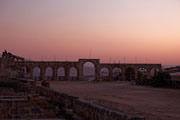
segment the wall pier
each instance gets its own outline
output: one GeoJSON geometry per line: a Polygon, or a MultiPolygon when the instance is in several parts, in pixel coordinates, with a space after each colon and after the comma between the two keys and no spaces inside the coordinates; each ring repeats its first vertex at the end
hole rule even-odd
{"type": "Polygon", "coordinates": [[[57,80],[57,67],[55,65],[53,68],[53,80],[57,80]]]}

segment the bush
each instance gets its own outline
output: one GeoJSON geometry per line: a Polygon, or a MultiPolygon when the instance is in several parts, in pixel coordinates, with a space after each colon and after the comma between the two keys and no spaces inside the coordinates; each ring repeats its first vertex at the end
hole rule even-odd
{"type": "Polygon", "coordinates": [[[169,73],[165,72],[157,72],[159,73],[155,73],[157,74],[153,77],[152,82],[153,80],[152,85],[154,87],[164,87],[168,86],[169,81],[171,81],[171,77],[170,77],[169,73]]]}

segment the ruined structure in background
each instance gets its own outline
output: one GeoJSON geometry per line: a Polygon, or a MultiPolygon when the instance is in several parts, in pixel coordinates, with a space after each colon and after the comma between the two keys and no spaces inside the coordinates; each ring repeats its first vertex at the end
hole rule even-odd
{"type": "MultiPolygon", "coordinates": [[[[48,88],[35,86],[35,84],[31,84],[30,79],[19,78],[24,76],[22,66],[25,64],[27,64],[31,66],[31,62],[24,61],[24,58],[19,57],[5,51],[0,59],[0,78],[1,76],[0,87],[0,119],[56,119],[63,120],[67,119],[76,120],[82,120],[86,119],[93,120],[101,120],[105,119],[118,120],[134,120],[136,119],[141,120],[145,120],[144,117],[140,117],[123,112],[118,111],[98,104],[83,100],[79,98],[62,93],[59,93],[48,88]],[[14,79],[8,79],[12,77],[14,79]]],[[[79,63],[72,62],[70,64],[74,65],[79,63]]],[[[66,65],[68,63],[63,63],[66,65]]],[[[33,76],[28,76],[31,78],[33,76]]],[[[34,80],[31,81],[35,82],[34,80]]]]}
{"type": "MultiPolygon", "coordinates": [[[[31,84],[31,80],[35,83],[37,81],[32,80],[33,76],[33,70],[36,66],[40,68],[40,80],[46,79],[45,72],[46,68],[51,67],[53,70],[53,74],[52,79],[57,81],[57,71],[59,67],[63,67],[65,72],[65,80],[70,80],[70,76],[69,73],[71,68],[73,67],[77,69],[77,80],[83,80],[83,67],[85,63],[90,62],[95,65],[95,80],[101,80],[100,72],[102,68],[107,68],[109,71],[109,75],[106,80],[113,81],[113,71],[121,69],[121,74],[117,74],[126,80],[137,80],[142,76],[146,75],[146,79],[152,77],[150,72],[153,68],[155,71],[161,71],[161,64],[134,64],[106,63],[100,63],[100,59],[81,59],[77,62],[63,61],[65,62],[47,61],[25,61],[24,58],[14,55],[5,51],[0,59],[0,78],[16,78],[14,79],[8,79],[15,83],[12,85],[18,84],[17,88],[23,88],[24,92],[14,92],[17,91],[13,88],[12,90],[8,85],[9,88],[1,88],[0,96],[1,110],[0,119],[35,119],[58,118],[62,119],[66,117],[71,117],[75,120],[79,120],[79,118],[93,120],[106,120],[104,119],[113,120],[145,120],[145,117],[140,117],[124,112],[120,111],[95,103],[73,96],[72,96],[52,90],[52,89],[40,86],[36,86],[35,84],[31,84]],[[137,74],[140,72],[144,73],[146,74],[137,74]]],[[[8,80],[5,80],[7,86],[8,80]]],[[[1,86],[3,81],[1,81],[1,86]]]]}
{"type": "Polygon", "coordinates": [[[83,77],[83,66],[88,62],[93,64],[95,69],[95,74],[94,72],[95,78],[94,76],[95,80],[110,80],[108,81],[117,80],[129,80],[127,81],[135,80],[140,78],[149,79],[153,76],[152,72],[154,69],[154,73],[158,71],[161,71],[161,64],[135,64],[115,63],[100,63],[100,60],[98,59],[80,59],[76,62],[66,61],[18,61],[16,62],[16,66],[22,68],[24,72],[24,77],[27,78],[38,80],[44,80],[42,79],[51,80],[85,80],[83,77]],[[70,72],[72,68],[77,70],[77,75],[75,79],[71,79],[70,72]],[[57,74],[59,68],[63,69],[64,73],[64,76],[60,78],[59,77],[57,74]],[[37,77],[36,78],[33,74],[35,68],[39,69],[39,76],[37,77]],[[105,73],[107,74],[107,76],[103,76],[103,74],[101,74],[102,69],[104,69],[104,68],[109,72],[105,73]],[[47,69],[51,69],[51,76],[46,76],[45,74],[47,70],[47,69]],[[113,72],[117,70],[119,70],[119,74],[113,72]]]}
{"type": "Polygon", "coordinates": [[[5,79],[10,78],[14,78],[20,75],[22,71],[20,67],[16,66],[16,62],[19,61],[24,61],[24,58],[11,54],[13,53],[8,52],[5,50],[2,54],[2,56],[0,58],[0,77],[5,79]]]}
{"type": "Polygon", "coordinates": [[[6,51],[2,53],[1,64],[1,76],[6,76],[13,77],[17,76],[26,78],[31,79],[42,80],[46,79],[51,80],[71,80],[70,71],[72,68],[77,70],[77,75],[75,79],[72,80],[84,80],[83,77],[83,68],[84,64],[88,63],[88,62],[93,64],[95,68],[95,80],[110,80],[108,81],[117,80],[129,80],[127,81],[135,80],[140,78],[149,79],[153,76],[151,73],[152,69],[154,72],[161,71],[161,64],[135,64],[115,63],[100,63],[100,59],[80,59],[76,62],[72,61],[25,61],[24,58],[14,55],[6,51]],[[64,69],[64,74],[63,78],[59,79],[57,75],[58,68],[60,68],[64,69]],[[40,74],[38,78],[35,78],[35,76],[33,76],[33,69],[35,68],[39,68],[39,74],[40,74]],[[47,68],[52,69],[52,76],[45,76],[45,73],[47,68]],[[103,73],[101,77],[101,73],[102,69],[106,69],[108,71],[104,77],[103,73]],[[118,74],[117,75],[116,71],[119,70],[118,74]]]}

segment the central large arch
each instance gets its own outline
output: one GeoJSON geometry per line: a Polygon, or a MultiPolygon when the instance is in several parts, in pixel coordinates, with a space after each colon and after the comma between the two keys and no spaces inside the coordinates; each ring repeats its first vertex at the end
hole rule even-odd
{"type": "Polygon", "coordinates": [[[85,62],[83,65],[83,80],[89,80],[87,81],[95,80],[95,65],[91,62],[85,62]]]}

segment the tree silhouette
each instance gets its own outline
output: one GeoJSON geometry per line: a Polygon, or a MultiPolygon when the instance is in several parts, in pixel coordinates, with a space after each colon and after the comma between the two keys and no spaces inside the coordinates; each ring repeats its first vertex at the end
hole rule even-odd
{"type": "Polygon", "coordinates": [[[171,77],[169,73],[165,72],[157,72],[153,78],[153,81],[152,86],[155,87],[164,87],[168,86],[169,81],[171,81],[171,77]]]}

